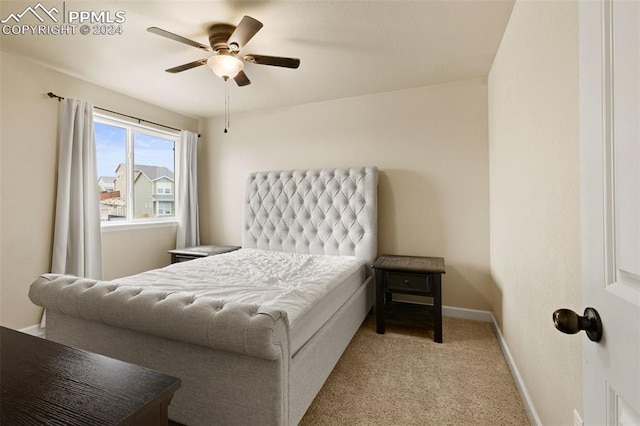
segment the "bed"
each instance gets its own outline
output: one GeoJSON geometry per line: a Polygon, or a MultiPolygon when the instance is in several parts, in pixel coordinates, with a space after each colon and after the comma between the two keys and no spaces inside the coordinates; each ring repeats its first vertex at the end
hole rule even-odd
{"type": "Polygon", "coordinates": [[[109,282],[64,275],[44,274],[30,286],[29,297],[34,303],[47,309],[46,338],[158,370],[182,379],[182,388],[176,393],[169,409],[169,418],[186,425],[215,424],[256,424],[293,425],[299,422],[373,305],[373,281],[370,267],[377,253],[377,167],[252,172],[246,184],[242,250],[192,261],[109,282]],[[299,289],[306,277],[320,287],[332,280],[304,309],[298,309],[282,293],[305,299],[307,294],[299,289]],[[225,280],[232,287],[253,287],[259,293],[273,291],[264,283],[285,282],[274,297],[251,296],[250,291],[233,300],[226,293],[225,280]],[[215,290],[200,285],[209,279],[221,283],[215,290]],[[317,267],[310,273],[304,268],[311,264],[317,267]],[[257,267],[247,266],[255,260],[257,267]]]}

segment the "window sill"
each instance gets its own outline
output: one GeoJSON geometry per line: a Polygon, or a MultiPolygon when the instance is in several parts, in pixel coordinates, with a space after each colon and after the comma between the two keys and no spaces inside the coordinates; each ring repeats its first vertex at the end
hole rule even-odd
{"type": "Polygon", "coordinates": [[[123,231],[143,229],[162,228],[173,227],[177,227],[178,221],[174,219],[172,220],[142,221],[121,223],[101,223],[101,232],[123,231]]]}

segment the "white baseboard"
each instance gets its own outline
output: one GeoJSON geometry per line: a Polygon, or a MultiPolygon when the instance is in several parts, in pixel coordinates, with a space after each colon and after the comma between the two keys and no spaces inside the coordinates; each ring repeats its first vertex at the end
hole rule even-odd
{"type": "Polygon", "coordinates": [[[488,311],[475,310],[455,307],[443,306],[442,311],[444,316],[481,321],[490,322],[493,330],[506,362],[511,372],[520,395],[531,424],[535,426],[542,426],[542,423],[536,411],[525,384],[514,361],[506,342],[503,337],[496,320],[492,313],[488,311]]]}
{"type": "Polygon", "coordinates": [[[30,326],[19,330],[18,331],[38,337],[40,337],[44,338],[45,336],[45,329],[41,328],[39,324],[35,324],[35,325],[30,326]]]}
{"type": "Polygon", "coordinates": [[[530,421],[531,425],[538,426],[543,426],[535,408],[523,379],[519,372],[514,360],[499,328],[496,320],[492,313],[488,313],[491,315],[491,321],[493,329],[505,359],[514,379],[517,388],[523,401],[524,406],[530,421]]]}

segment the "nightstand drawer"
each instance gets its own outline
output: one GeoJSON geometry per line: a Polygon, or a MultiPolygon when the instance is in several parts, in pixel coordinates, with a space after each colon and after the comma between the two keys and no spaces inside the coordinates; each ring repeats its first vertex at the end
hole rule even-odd
{"type": "Polygon", "coordinates": [[[196,255],[174,254],[176,255],[173,256],[172,263],[174,263],[183,262],[193,260],[201,257],[205,257],[207,256],[197,255],[196,255]]]}
{"type": "Polygon", "coordinates": [[[395,290],[404,290],[417,291],[429,295],[433,295],[433,290],[428,278],[429,277],[423,274],[413,274],[389,272],[387,274],[388,280],[387,289],[392,291],[395,290]]]}

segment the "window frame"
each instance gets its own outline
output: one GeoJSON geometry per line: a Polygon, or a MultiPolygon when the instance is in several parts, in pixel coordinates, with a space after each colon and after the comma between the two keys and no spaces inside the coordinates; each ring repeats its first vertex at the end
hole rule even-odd
{"type": "Polygon", "coordinates": [[[102,113],[94,112],[94,122],[125,129],[125,170],[127,183],[126,206],[126,219],[114,221],[101,221],[101,230],[104,231],[137,228],[145,228],[161,226],[176,226],[178,221],[177,217],[178,205],[178,194],[177,155],[181,138],[179,131],[166,130],[102,113]],[[135,151],[134,134],[140,134],[172,141],[174,145],[174,174],[173,191],[169,193],[174,196],[172,215],[160,215],[156,217],[140,218],[134,218],[135,212],[134,165],[135,151]]]}

